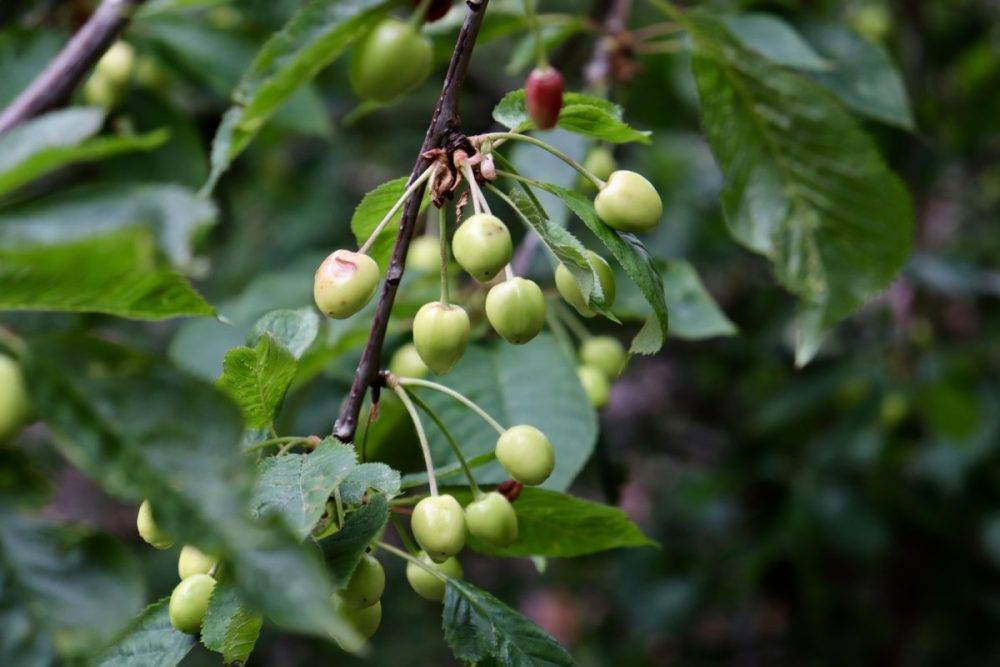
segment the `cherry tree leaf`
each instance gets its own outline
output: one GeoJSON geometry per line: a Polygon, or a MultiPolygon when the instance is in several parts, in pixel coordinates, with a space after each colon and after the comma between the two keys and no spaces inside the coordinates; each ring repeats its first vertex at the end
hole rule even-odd
{"type": "Polygon", "coordinates": [[[263,428],[273,423],[295,374],[297,366],[295,357],[268,332],[259,338],[254,348],[237,347],[227,353],[223,363],[223,372],[216,385],[228,394],[240,407],[249,428],[263,428]]]}
{"type": "MultiPolygon", "coordinates": [[[[351,218],[350,227],[359,246],[366,241],[387,213],[406,191],[408,181],[408,177],[401,177],[381,184],[367,193],[356,208],[351,218]]],[[[402,215],[402,206],[379,235],[368,253],[376,261],[383,273],[388,265],[402,215]]],[[[424,210],[430,201],[429,196],[425,196],[421,203],[421,210],[424,210]]]]}
{"type": "Polygon", "coordinates": [[[766,57],[774,63],[800,69],[821,71],[831,68],[831,64],[827,61],[789,24],[776,16],[760,12],[745,12],[725,16],[721,19],[733,35],[746,47],[766,57]]]}
{"type": "Polygon", "coordinates": [[[238,589],[227,579],[220,580],[213,590],[204,619],[201,632],[202,643],[208,648],[221,654],[225,663],[245,662],[254,648],[262,626],[263,616],[247,607],[240,597],[238,589]]]}
{"type": "Polygon", "coordinates": [[[292,354],[295,359],[299,360],[315,341],[319,335],[322,322],[319,315],[313,307],[304,307],[297,309],[279,309],[268,312],[255,323],[248,336],[249,344],[256,344],[266,333],[271,336],[292,354]]]}
{"type": "MultiPolygon", "coordinates": [[[[650,140],[650,132],[636,130],[623,121],[623,111],[620,107],[604,99],[577,93],[569,92],[564,95],[563,105],[557,125],[564,129],[596,139],[613,143],[623,143],[636,142],[649,144],[650,140]]],[[[493,119],[511,129],[518,132],[530,129],[532,125],[527,113],[524,89],[509,92],[493,110],[493,119]]]]}
{"type": "Polygon", "coordinates": [[[401,481],[399,472],[383,463],[375,462],[367,462],[358,465],[349,472],[340,484],[340,493],[342,502],[347,505],[360,503],[364,495],[369,489],[373,489],[390,498],[399,493],[401,481]]]}
{"type": "Polygon", "coordinates": [[[97,667],[135,667],[139,665],[146,667],[172,667],[180,663],[195,645],[195,637],[172,628],[168,614],[169,596],[149,606],[135,619],[127,630],[109,647],[100,653],[93,662],[97,667]]]}
{"type": "Polygon", "coordinates": [[[375,494],[369,503],[348,514],[341,529],[320,542],[327,565],[337,588],[346,586],[357,565],[368,546],[381,533],[388,521],[389,513],[388,499],[383,495],[375,494]]]}

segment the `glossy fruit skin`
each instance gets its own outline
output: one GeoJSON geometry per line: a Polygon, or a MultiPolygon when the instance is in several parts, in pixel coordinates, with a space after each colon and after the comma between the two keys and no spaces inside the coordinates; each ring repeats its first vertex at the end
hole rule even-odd
{"type": "Polygon", "coordinates": [[[498,217],[481,212],[472,216],[465,220],[456,231],[452,240],[452,250],[456,260],[473,278],[482,283],[489,282],[511,260],[513,249],[510,233],[505,224],[498,217]]]}
{"type": "Polygon", "coordinates": [[[330,254],[319,266],[314,277],[314,299],[318,308],[327,315],[336,319],[344,319],[357,313],[365,306],[375,293],[380,277],[378,264],[369,256],[343,249],[339,249],[330,254]]]}
{"type": "Polygon", "coordinates": [[[132,75],[136,63],[135,50],[129,43],[122,41],[117,41],[102,55],[95,68],[95,72],[109,79],[112,83],[120,85],[125,83],[132,75]]]}
{"type": "Polygon", "coordinates": [[[541,330],[545,322],[546,302],[541,289],[535,282],[519,277],[515,277],[491,288],[486,299],[485,309],[489,322],[497,333],[510,343],[523,344],[534,338],[541,330]]]}
{"type": "Polygon", "coordinates": [[[370,554],[364,554],[359,562],[346,587],[338,592],[346,608],[353,609],[361,609],[372,606],[380,600],[385,588],[386,579],[384,569],[376,558],[370,554]]]}
{"type": "Polygon", "coordinates": [[[168,549],[173,545],[173,541],[168,537],[161,533],[154,519],[152,509],[148,500],[144,500],[140,506],[137,515],[137,528],[142,539],[155,548],[160,549],[168,549]]]}
{"type": "Polygon", "coordinates": [[[413,269],[429,273],[438,271],[440,266],[440,242],[438,236],[425,235],[414,239],[411,243],[408,250],[406,264],[407,269],[413,269]]]}
{"type": "MultiPolygon", "coordinates": [[[[555,281],[557,289],[561,296],[581,315],[588,318],[594,317],[597,313],[589,307],[572,273],[561,263],[555,270],[555,281]]],[[[598,254],[588,250],[586,252],[588,261],[597,273],[603,296],[605,307],[610,308],[614,303],[616,292],[616,284],[613,271],[608,263],[598,254]]]]}
{"type": "MultiPolygon", "coordinates": [[[[426,22],[433,22],[438,20],[446,15],[452,6],[452,0],[431,0],[425,16],[426,22]]],[[[421,0],[411,0],[411,4],[415,9],[419,7],[421,0]]]]}
{"type": "MultiPolygon", "coordinates": [[[[445,593],[446,583],[416,564],[408,562],[406,569],[406,576],[409,583],[415,592],[426,600],[434,602],[442,602],[445,593]]],[[[454,579],[459,579],[463,578],[463,571],[460,563],[454,556],[441,563],[436,563],[422,550],[418,555],[420,561],[432,568],[437,570],[454,579]]]]}
{"type": "Polygon", "coordinates": [[[423,361],[416,347],[412,343],[404,345],[395,351],[392,357],[388,368],[390,372],[397,376],[422,378],[430,371],[423,361]]]}
{"type": "Polygon", "coordinates": [[[662,200],[653,186],[646,178],[635,172],[624,170],[620,170],[612,173],[594,200],[594,205],[599,218],[611,228],[624,232],[637,233],[650,231],[658,225],[663,211],[662,200]]]}
{"type": "Polygon", "coordinates": [[[465,545],[466,537],[466,527],[464,513],[461,506],[453,496],[446,494],[435,496],[429,496],[423,499],[415,506],[411,520],[411,529],[416,540],[433,561],[440,563],[460,552],[465,545]]]}
{"type": "Polygon", "coordinates": [[[592,406],[599,409],[603,407],[607,404],[610,393],[610,385],[606,376],[601,370],[595,367],[587,365],[580,365],[577,370],[579,379],[584,390],[592,406]]]}
{"type": "Polygon", "coordinates": [[[525,100],[528,114],[535,126],[539,129],[550,129],[556,126],[563,103],[564,83],[561,73],[550,65],[546,67],[537,67],[530,72],[525,84],[525,100]]]}
{"type": "Polygon", "coordinates": [[[479,499],[466,506],[465,511],[466,524],[471,535],[492,546],[505,547],[515,542],[518,535],[518,521],[513,507],[506,497],[494,491],[484,495],[479,499]]]}
{"type": "Polygon", "coordinates": [[[349,80],[354,91],[362,98],[384,103],[397,99],[422,83],[431,72],[433,60],[433,49],[430,41],[406,21],[390,17],[375,26],[354,48],[349,71],[349,80]]]}
{"type": "Polygon", "coordinates": [[[497,458],[503,467],[514,480],[529,486],[540,485],[550,476],[555,464],[555,454],[551,443],[542,431],[530,425],[517,425],[506,430],[498,439],[495,452],[497,458]]]}
{"type": "Polygon", "coordinates": [[[209,574],[212,569],[217,565],[219,559],[207,554],[191,545],[185,545],[182,549],[178,561],[178,572],[179,576],[182,580],[187,578],[196,574],[209,574]]]}
{"type": "Polygon", "coordinates": [[[583,343],[580,348],[580,358],[583,364],[594,367],[602,371],[608,380],[613,380],[619,377],[627,360],[627,356],[624,346],[615,338],[608,336],[594,336],[583,343]]]}
{"type": "Polygon", "coordinates": [[[197,634],[201,627],[207,608],[209,600],[216,583],[215,579],[206,574],[194,574],[180,582],[174,589],[170,597],[168,612],[170,623],[177,630],[190,634],[197,634]]]}
{"type": "Polygon", "coordinates": [[[0,353],[0,442],[15,435],[27,421],[31,411],[25,378],[19,364],[11,357],[0,353]]]}
{"type": "Polygon", "coordinates": [[[467,313],[460,306],[438,302],[430,302],[421,307],[414,320],[413,335],[414,344],[422,360],[430,370],[439,375],[447,374],[463,355],[470,336],[470,323],[467,313]]]}

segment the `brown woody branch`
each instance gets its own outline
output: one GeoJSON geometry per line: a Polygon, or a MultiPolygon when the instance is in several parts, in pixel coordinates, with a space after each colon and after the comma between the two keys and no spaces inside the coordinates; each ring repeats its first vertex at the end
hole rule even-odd
{"type": "MultiPolygon", "coordinates": [[[[425,189],[420,186],[405,204],[388,271],[380,294],[368,339],[365,346],[347,398],[333,427],[333,435],[343,442],[351,442],[354,438],[360,412],[368,386],[378,383],[382,351],[389,319],[398,287],[404,271],[406,256],[425,189]]],[[[439,99],[433,113],[427,132],[410,177],[410,184],[431,164],[425,154],[434,149],[443,147],[447,141],[457,135],[459,125],[458,102],[476,39],[484,17],[488,0],[466,0],[469,10],[458,36],[439,99]]]]}
{"type": "Polygon", "coordinates": [[[0,135],[16,125],[35,116],[65,103],[90,69],[108,49],[131,19],[132,13],[146,0],[104,0],[90,18],[73,36],[60,52],[34,80],[0,115],[0,135]]]}

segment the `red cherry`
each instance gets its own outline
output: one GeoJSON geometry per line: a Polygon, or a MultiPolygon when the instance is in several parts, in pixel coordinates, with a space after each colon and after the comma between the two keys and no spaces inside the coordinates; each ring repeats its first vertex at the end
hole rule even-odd
{"type": "Polygon", "coordinates": [[[550,129],[556,125],[562,105],[564,87],[563,78],[559,71],[549,66],[542,68],[536,68],[529,74],[525,86],[527,111],[535,126],[540,129],[550,129]]]}
{"type": "MultiPolygon", "coordinates": [[[[425,17],[426,22],[433,22],[438,20],[447,14],[452,5],[452,0],[431,0],[430,4],[427,10],[425,17]]],[[[416,9],[421,4],[421,0],[411,0],[412,6],[416,9]]]]}

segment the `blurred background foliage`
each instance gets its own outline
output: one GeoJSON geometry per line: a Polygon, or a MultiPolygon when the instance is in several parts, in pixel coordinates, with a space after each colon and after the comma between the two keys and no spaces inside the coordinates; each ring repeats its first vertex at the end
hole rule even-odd
{"type": "MultiPolygon", "coordinates": [[[[659,356],[634,360],[603,411],[597,452],[571,489],[576,494],[620,505],[663,549],[623,550],[580,559],[549,561],[543,578],[530,561],[468,558],[467,577],[528,614],[568,647],[581,665],[876,663],[880,664],[981,663],[997,656],[1000,615],[1000,258],[1000,8],[989,0],[816,0],[724,3],[774,13],[794,23],[817,19],[838,20],[885,47],[899,65],[913,106],[914,132],[865,122],[914,197],[916,220],[913,254],[892,288],[836,329],[811,365],[796,371],[788,326],[795,304],[774,282],[764,261],[735,245],[723,225],[718,200],[721,177],[698,130],[697,99],[685,52],[639,56],[632,81],[611,91],[634,126],[653,131],[653,147],[632,146],[617,153],[619,163],[649,175],[664,197],[667,221],[647,244],[658,259],[689,261],[723,311],[683,313],[684,302],[670,304],[675,333],[659,356]]],[[[441,71],[415,92],[385,109],[360,104],[345,85],[347,60],[341,59],[290,101],[222,179],[215,192],[219,222],[200,228],[188,270],[200,291],[235,327],[207,320],[140,325],[95,315],[4,316],[20,333],[50,329],[91,330],[171,357],[180,367],[210,380],[218,362],[265,311],[308,304],[312,270],[329,249],[353,243],[347,221],[364,192],[408,172],[436,97],[441,71]]],[[[296,0],[150,1],[126,35],[140,57],[139,71],[107,122],[118,131],[171,130],[161,148],[63,171],[7,198],[8,207],[29,206],[57,187],[83,182],[93,189],[139,179],[199,188],[207,176],[209,142],[235,85],[260,45],[296,9],[296,0]]],[[[143,548],[134,532],[134,508],[112,502],[63,460],[41,432],[23,435],[24,451],[2,450],[7,471],[29,459],[49,517],[114,534],[112,547],[101,534],[59,538],[141,564],[128,570],[147,601],[170,592],[177,554],[143,548]]],[[[89,10],[86,2],[7,0],[0,7],[0,106],[6,105],[48,60],[89,10]]],[[[398,563],[387,563],[391,579],[372,659],[377,664],[452,664],[435,612],[404,588],[398,563]]],[[[476,51],[461,107],[466,132],[488,129],[491,110],[504,93],[521,85],[523,70],[497,66],[515,59],[524,30],[512,29],[496,0],[476,51]]],[[[283,431],[326,433],[346,388],[366,329],[363,315],[328,329],[338,354],[286,403],[283,431]]],[[[250,664],[293,665],[356,661],[321,643],[265,630],[250,664]]],[[[414,469],[412,436],[387,413],[369,445],[403,470],[414,469]]],[[[572,89],[579,89],[593,38],[584,32],[568,38],[557,53],[572,89]]],[[[456,22],[448,19],[432,27],[441,61],[449,56],[456,22]]],[[[419,304],[434,289],[409,276],[401,307],[419,304]]],[[[636,1],[629,25],[640,26],[661,20],[649,6],[636,1]]],[[[583,15],[587,4],[543,0],[542,10],[583,15]]],[[[586,146],[558,132],[549,139],[581,155],[586,146]]],[[[185,665],[216,663],[207,651],[196,648],[185,665]]],[[[69,623],[59,645],[86,644],[69,623]]],[[[538,161],[552,182],[562,178],[551,163],[538,161]]]]}

